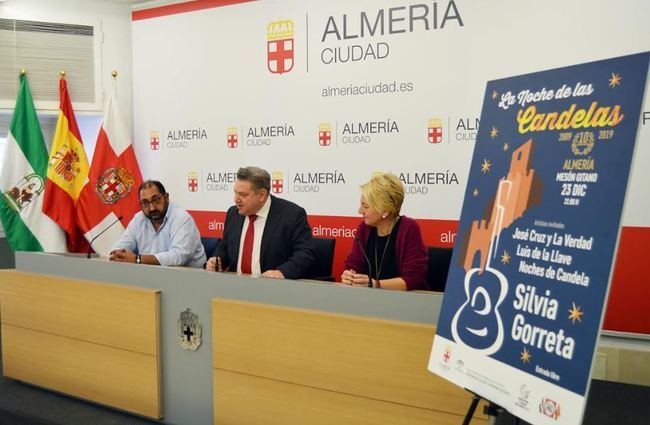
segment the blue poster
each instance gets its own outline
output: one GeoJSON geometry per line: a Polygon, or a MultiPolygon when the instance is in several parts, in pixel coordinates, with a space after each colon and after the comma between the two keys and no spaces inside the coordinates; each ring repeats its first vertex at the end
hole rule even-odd
{"type": "Polygon", "coordinates": [[[454,252],[429,365],[429,370],[500,405],[526,421],[537,424],[580,424],[594,355],[601,324],[636,137],[648,69],[649,52],[488,82],[460,221],[458,240],[454,252]]]}

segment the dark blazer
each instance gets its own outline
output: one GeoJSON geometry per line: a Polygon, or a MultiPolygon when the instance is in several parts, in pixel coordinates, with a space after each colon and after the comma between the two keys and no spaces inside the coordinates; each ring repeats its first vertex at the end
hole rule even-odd
{"type": "MultiPolygon", "coordinates": [[[[260,265],[262,273],[266,271],[275,269],[280,270],[287,279],[303,278],[314,261],[314,256],[311,246],[311,229],[308,223],[305,210],[292,202],[271,196],[272,200],[268,216],[265,225],[261,243],[260,265]]],[[[227,213],[224,228],[223,238],[217,248],[215,255],[221,257],[224,270],[227,266],[229,271],[237,271],[237,266],[240,240],[245,217],[238,213],[236,206],[232,206],[227,213]]]]}

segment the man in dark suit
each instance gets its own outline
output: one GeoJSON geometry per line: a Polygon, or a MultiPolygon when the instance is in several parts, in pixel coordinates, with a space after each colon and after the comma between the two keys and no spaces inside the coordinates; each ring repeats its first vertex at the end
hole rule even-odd
{"type": "Polygon", "coordinates": [[[270,176],[268,172],[258,167],[245,167],[238,170],[234,187],[235,197],[235,205],[228,210],[226,217],[223,237],[217,248],[215,256],[209,259],[206,265],[206,270],[235,271],[239,273],[259,275],[265,277],[295,279],[303,277],[314,262],[314,255],[311,248],[311,230],[308,224],[305,210],[294,203],[270,195],[270,176]]]}

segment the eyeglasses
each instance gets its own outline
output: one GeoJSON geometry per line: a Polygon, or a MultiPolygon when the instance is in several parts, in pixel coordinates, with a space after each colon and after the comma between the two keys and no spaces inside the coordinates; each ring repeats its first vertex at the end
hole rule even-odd
{"type": "Polygon", "coordinates": [[[164,198],[159,196],[155,196],[150,199],[152,200],[142,200],[141,199],[140,204],[143,209],[149,209],[152,204],[156,206],[157,207],[161,206],[163,204],[164,198]]]}

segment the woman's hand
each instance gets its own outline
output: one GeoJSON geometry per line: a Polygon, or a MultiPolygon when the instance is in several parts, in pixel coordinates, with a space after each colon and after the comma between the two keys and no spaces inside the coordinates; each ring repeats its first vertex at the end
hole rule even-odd
{"type": "Polygon", "coordinates": [[[352,285],[353,280],[353,276],[357,273],[355,271],[350,269],[351,270],[344,270],[341,276],[341,283],[345,285],[352,285]]]}
{"type": "MultiPolygon", "coordinates": [[[[369,276],[365,274],[356,273],[354,270],[345,270],[341,276],[341,283],[345,285],[351,286],[366,287],[368,286],[369,276]]],[[[373,284],[374,287],[374,281],[373,284]]]]}

